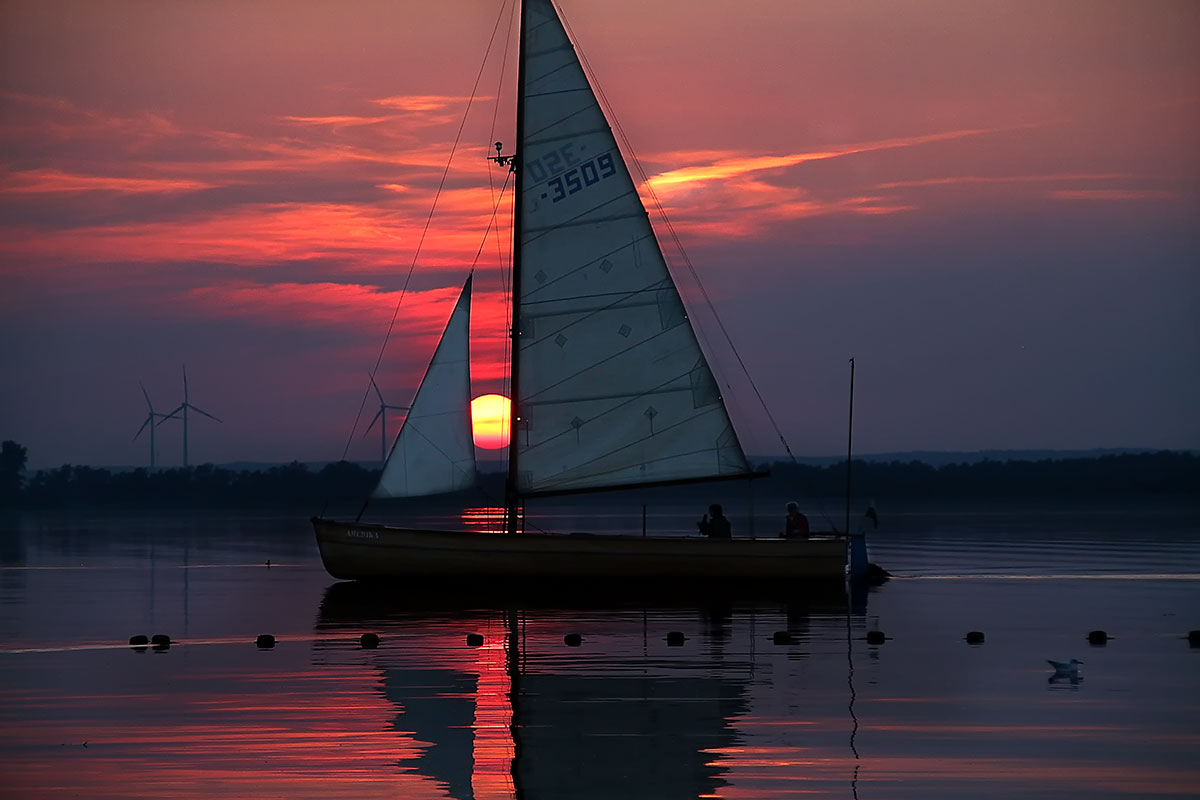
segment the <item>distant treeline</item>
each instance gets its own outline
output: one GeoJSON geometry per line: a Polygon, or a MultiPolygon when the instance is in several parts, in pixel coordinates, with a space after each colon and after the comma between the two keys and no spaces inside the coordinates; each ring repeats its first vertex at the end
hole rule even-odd
{"type": "Polygon", "coordinates": [[[28,507],[96,506],[160,507],[179,506],[193,507],[214,506],[283,506],[314,509],[325,503],[362,503],[378,482],[379,472],[348,462],[333,463],[317,471],[294,462],[261,470],[232,470],[211,465],[150,471],[142,468],[129,471],[113,472],[106,469],[67,465],[34,473],[25,483],[21,496],[22,504],[28,507]]]}
{"type": "MultiPolygon", "coordinates": [[[[219,507],[284,506],[313,511],[325,504],[360,504],[373,490],[380,471],[343,461],[315,470],[297,462],[265,469],[235,470],[210,465],[156,470],[139,469],[123,471],[68,465],[24,475],[24,448],[7,441],[0,462],[0,500],[4,505],[45,508],[79,506],[148,507],[219,507]]],[[[1164,495],[1200,496],[1200,457],[1188,452],[1165,452],[1029,461],[985,461],[934,466],[918,461],[854,461],[851,468],[854,496],[896,499],[931,497],[1126,497],[1164,495]]],[[[845,491],[845,463],[819,466],[781,462],[770,465],[771,476],[755,481],[755,494],[797,497],[841,497],[845,491]]],[[[459,498],[465,502],[498,502],[503,496],[503,475],[485,472],[480,481],[481,492],[459,498]]],[[[713,493],[711,484],[698,484],[669,490],[682,497],[706,498],[713,493]]]]}
{"type": "MultiPolygon", "coordinates": [[[[1102,457],[1004,461],[992,460],[934,466],[918,461],[853,461],[851,466],[852,488],[854,495],[895,498],[922,497],[1009,497],[1190,495],[1200,497],[1200,457],[1189,452],[1163,451],[1154,453],[1107,455],[1102,457]]],[[[818,467],[784,463],[773,464],[768,482],[774,487],[801,489],[809,496],[830,496],[845,495],[845,461],[837,465],[818,467]]]]}

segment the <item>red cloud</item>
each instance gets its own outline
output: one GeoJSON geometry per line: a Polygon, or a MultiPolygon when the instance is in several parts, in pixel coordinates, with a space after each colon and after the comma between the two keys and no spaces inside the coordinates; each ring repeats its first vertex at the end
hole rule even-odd
{"type": "Polygon", "coordinates": [[[1097,181],[1120,179],[1128,176],[1122,173],[1052,173],[1041,175],[987,176],[968,175],[918,179],[903,181],[896,181],[876,184],[875,188],[884,189],[971,184],[1035,183],[1048,182],[1097,181]]]}
{"type": "Polygon", "coordinates": [[[726,180],[756,172],[791,167],[805,162],[823,160],[876,151],[911,147],[924,144],[951,140],[997,132],[1002,129],[989,128],[985,129],[966,129],[914,136],[835,146],[822,150],[784,155],[762,156],[728,154],[722,158],[715,158],[710,164],[679,168],[650,177],[649,182],[655,191],[670,191],[677,187],[689,187],[696,184],[714,180],[726,180]]]}
{"type": "Polygon", "coordinates": [[[136,194],[153,193],[178,193],[212,188],[215,184],[195,179],[177,178],[143,178],[79,174],[51,168],[41,168],[10,173],[0,184],[0,194],[47,194],[65,192],[73,193],[99,191],[136,194]]]}
{"type": "Polygon", "coordinates": [[[1064,200],[1105,201],[1132,201],[1174,199],[1178,197],[1176,193],[1164,190],[1101,189],[1077,189],[1075,190],[1056,190],[1049,192],[1049,196],[1054,199],[1064,200]]]}
{"type": "Polygon", "coordinates": [[[673,215],[676,227],[701,236],[730,237],[758,235],[771,226],[805,218],[833,215],[879,216],[916,210],[918,206],[907,200],[863,193],[851,184],[842,195],[823,196],[797,184],[797,178],[781,171],[804,163],[962,139],[998,132],[999,128],[975,128],[841,145],[822,149],[782,155],[756,155],[714,151],[686,152],[659,156],[657,160],[703,160],[709,163],[667,170],[649,177],[640,188],[649,208],[661,202],[673,215]]]}
{"type": "MultiPolygon", "coordinates": [[[[425,112],[442,111],[452,106],[461,105],[469,102],[472,98],[465,96],[441,95],[404,95],[373,99],[371,103],[388,108],[392,108],[407,112],[425,112]]],[[[476,97],[474,102],[489,102],[494,98],[488,97],[476,97]]]]}
{"type": "MultiPolygon", "coordinates": [[[[338,260],[346,268],[393,268],[409,264],[421,236],[428,207],[408,210],[363,205],[290,203],[234,207],[220,211],[155,222],[117,224],[66,229],[48,236],[41,230],[9,228],[0,247],[0,253],[81,263],[211,261],[244,266],[275,266],[285,261],[321,258],[338,260]]],[[[487,190],[450,191],[442,206],[448,215],[426,235],[420,263],[424,266],[469,266],[489,224],[487,190]]]]}

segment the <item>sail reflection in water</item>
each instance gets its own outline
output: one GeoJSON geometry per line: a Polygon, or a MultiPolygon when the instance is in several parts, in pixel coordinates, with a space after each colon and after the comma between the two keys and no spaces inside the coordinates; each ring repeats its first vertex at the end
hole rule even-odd
{"type": "MultiPolygon", "coordinates": [[[[561,609],[442,611],[381,606],[378,596],[355,585],[331,586],[322,605],[317,646],[321,659],[336,660],[348,654],[328,643],[349,638],[362,627],[385,628],[385,645],[371,657],[381,677],[380,691],[398,710],[391,724],[399,735],[413,738],[421,749],[411,768],[442,785],[452,798],[610,798],[628,794],[661,800],[716,796],[725,784],[726,756],[743,744],[735,722],[751,713],[751,685],[755,678],[753,609],[713,608],[597,609],[570,611],[561,609]],[[686,647],[670,647],[664,642],[668,626],[691,629],[686,647]],[[564,632],[581,632],[584,645],[571,648],[564,643],[564,632]],[[485,644],[476,648],[466,647],[466,632],[482,632],[485,644]],[[402,647],[386,647],[392,639],[404,641],[402,647]]],[[[794,613],[791,625],[803,639],[807,617],[794,613]]],[[[785,611],[777,607],[767,614],[788,625],[785,611]]],[[[843,683],[836,713],[845,716],[843,683]]],[[[844,626],[845,618],[830,614],[826,620],[844,626]]],[[[848,774],[841,763],[836,781],[848,774]]]]}
{"type": "Polygon", "coordinates": [[[439,668],[411,668],[384,664],[380,666],[383,695],[399,710],[391,725],[401,736],[414,738],[423,749],[417,763],[417,769],[446,787],[450,796],[456,798],[506,798],[515,796],[510,769],[514,754],[511,731],[512,715],[508,697],[510,682],[506,672],[505,644],[492,644],[473,651],[475,662],[439,668]]]}
{"type": "Polygon", "coordinates": [[[520,738],[523,748],[516,770],[530,797],[612,798],[626,793],[634,785],[643,796],[661,798],[692,798],[710,795],[725,783],[719,776],[726,770],[714,761],[709,752],[736,744],[731,720],[748,710],[744,682],[715,675],[689,675],[685,672],[701,667],[698,662],[676,663],[668,674],[612,676],[581,674],[535,674],[522,677],[520,738]]]}

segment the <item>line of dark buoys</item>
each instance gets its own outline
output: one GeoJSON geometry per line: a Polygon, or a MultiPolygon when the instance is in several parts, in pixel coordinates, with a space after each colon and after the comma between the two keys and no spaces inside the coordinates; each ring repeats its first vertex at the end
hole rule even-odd
{"type": "MultiPolygon", "coordinates": [[[[129,637],[129,647],[144,652],[148,645],[158,652],[168,650],[173,640],[166,634],[156,634],[151,637],[140,634],[129,637]]],[[[1103,630],[1094,630],[1087,633],[1086,640],[1094,646],[1103,646],[1113,637],[1103,630]]],[[[381,642],[378,634],[368,632],[361,635],[359,642],[362,649],[376,649],[381,642]]],[[[772,640],[775,645],[793,645],[797,640],[789,631],[784,630],[773,633],[772,640]]],[[[867,632],[865,638],[868,644],[879,645],[890,639],[880,630],[874,629],[867,632]]],[[[682,646],[688,638],[680,631],[669,631],[665,638],[668,646],[682,646]]],[[[260,634],[255,641],[259,649],[272,649],[278,641],[272,634],[260,634]]],[[[963,637],[968,644],[979,645],[985,643],[985,634],[981,631],[970,631],[963,637]]],[[[571,633],[564,636],[564,644],[575,647],[582,645],[583,637],[577,633],[571,633]]],[[[482,634],[472,633],[466,636],[467,646],[476,647],[485,644],[482,634]]],[[[1191,647],[1200,647],[1200,630],[1190,630],[1186,637],[1191,647]]]]}
{"type": "MultiPolygon", "coordinates": [[[[1085,637],[1092,646],[1103,646],[1115,638],[1103,630],[1090,630],[1085,637]]],[[[977,645],[985,643],[985,634],[981,631],[970,631],[963,637],[968,644],[977,645]]],[[[873,644],[881,644],[888,639],[881,631],[873,630],[866,634],[867,642],[873,644]]],[[[1200,630],[1190,630],[1186,637],[1191,647],[1200,647],[1200,630]]],[[[789,643],[781,638],[787,636],[787,632],[777,632],[775,636],[775,644],[789,643]]]]}
{"type": "MultiPolygon", "coordinates": [[[[1103,646],[1113,637],[1103,630],[1092,630],[1086,636],[1088,642],[1095,646],[1103,646]]],[[[882,644],[889,638],[880,630],[871,630],[866,633],[866,641],[870,644],[882,644]]],[[[981,631],[970,631],[963,637],[968,644],[977,645],[985,643],[985,634],[981,631]]],[[[1200,631],[1191,631],[1188,636],[1189,642],[1194,646],[1200,646],[1200,631]]],[[[782,643],[779,638],[781,634],[786,635],[785,631],[776,634],[776,644],[782,643]]]]}

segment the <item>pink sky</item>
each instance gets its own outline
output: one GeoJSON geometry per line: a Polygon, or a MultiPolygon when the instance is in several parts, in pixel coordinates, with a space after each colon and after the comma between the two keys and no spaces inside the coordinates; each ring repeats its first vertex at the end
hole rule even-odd
{"type": "MultiPolygon", "coordinates": [[[[732,339],[794,452],[822,456],[842,449],[848,357],[857,358],[857,450],[1149,447],[1200,447],[1200,278],[1200,93],[1200,7],[1190,2],[748,2],[561,2],[565,16],[732,339]]],[[[512,146],[512,84],[500,70],[504,39],[479,69],[502,3],[319,2],[82,3],[7,2],[0,11],[0,271],[6,288],[0,300],[0,437],[27,445],[32,466],[146,463],[148,442],[130,440],[145,415],[139,379],[161,411],[181,401],[180,366],[187,363],[193,402],[225,421],[192,424],[193,462],[340,458],[400,292],[413,271],[379,379],[390,403],[407,403],[477,251],[476,392],[502,390],[502,262],[509,249],[505,209],[485,240],[503,174],[483,160],[497,138],[512,146]],[[477,74],[476,100],[415,268],[413,258],[477,74]]],[[[778,452],[777,439],[750,402],[732,405],[749,451],[778,452]]],[[[179,464],[178,430],[160,428],[159,464],[179,464]]],[[[715,347],[714,366],[740,398],[735,358],[715,347]]],[[[350,458],[374,458],[379,440],[353,435],[350,458]]],[[[664,243],[687,297],[698,296],[677,253],[664,243]]]]}

